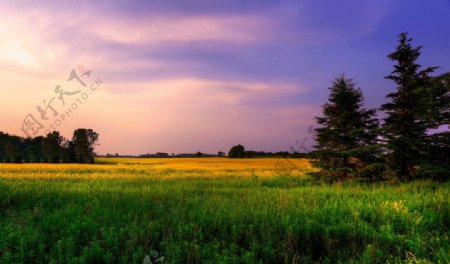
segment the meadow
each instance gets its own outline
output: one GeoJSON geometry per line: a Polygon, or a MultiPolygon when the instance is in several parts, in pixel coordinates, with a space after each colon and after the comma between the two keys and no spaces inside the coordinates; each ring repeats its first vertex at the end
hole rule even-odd
{"type": "Polygon", "coordinates": [[[247,159],[207,158],[174,159],[98,159],[96,165],[64,164],[0,164],[0,263],[142,263],[148,254],[152,263],[160,263],[160,256],[164,257],[164,263],[450,263],[450,245],[448,232],[450,224],[450,183],[429,181],[363,183],[355,182],[321,184],[312,180],[306,173],[312,170],[308,161],[303,159],[279,159],[275,158],[247,159]]]}

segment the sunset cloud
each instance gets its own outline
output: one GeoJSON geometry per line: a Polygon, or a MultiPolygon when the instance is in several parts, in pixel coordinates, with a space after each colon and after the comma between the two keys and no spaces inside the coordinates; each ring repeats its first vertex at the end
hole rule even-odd
{"type": "Polygon", "coordinates": [[[164,16],[147,19],[143,19],[139,21],[130,23],[125,23],[118,21],[112,21],[108,20],[102,21],[91,27],[92,33],[98,33],[104,40],[122,44],[143,46],[146,45],[155,45],[167,43],[204,42],[246,43],[259,42],[263,40],[265,30],[271,30],[270,21],[262,17],[256,16],[248,16],[244,15],[216,17],[204,15],[200,16],[174,17],[164,16]]]}
{"type": "Polygon", "coordinates": [[[101,138],[100,152],[135,153],[157,151],[170,151],[177,152],[226,150],[229,145],[240,142],[254,148],[273,150],[285,150],[298,139],[307,135],[305,131],[314,123],[313,116],[320,114],[320,106],[327,99],[327,89],[332,79],[343,72],[356,77],[357,82],[363,89],[370,105],[378,106],[391,87],[383,77],[391,70],[385,55],[394,47],[397,33],[408,30],[419,20],[428,26],[412,32],[434,57],[430,65],[440,65],[448,68],[450,64],[447,54],[450,32],[439,32],[439,41],[428,41],[429,30],[438,30],[433,19],[448,22],[449,5],[445,4],[408,6],[404,3],[388,1],[314,1],[269,1],[249,0],[244,2],[235,0],[223,1],[49,1],[18,0],[0,2],[0,110],[3,114],[0,120],[3,131],[21,135],[19,127],[25,115],[36,112],[36,106],[54,95],[55,85],[66,85],[70,70],[82,65],[104,80],[104,84],[60,129],[67,137],[76,127],[91,127],[100,132],[101,138]],[[430,9],[437,15],[430,20],[420,11],[430,9]],[[129,135],[130,140],[122,140],[124,134],[129,135]]]}

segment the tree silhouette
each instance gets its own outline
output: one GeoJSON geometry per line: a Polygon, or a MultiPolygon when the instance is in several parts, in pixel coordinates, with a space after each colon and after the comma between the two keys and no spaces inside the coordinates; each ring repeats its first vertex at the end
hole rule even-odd
{"type": "Polygon", "coordinates": [[[316,153],[318,159],[313,164],[322,170],[317,175],[330,180],[339,180],[357,176],[358,171],[376,160],[378,121],[374,118],[375,110],[367,110],[363,108],[363,95],[360,89],[356,87],[353,81],[342,75],[333,81],[330,91],[329,101],[323,107],[323,116],[315,118],[321,127],[315,128],[317,145],[315,146],[318,150],[316,153]]]}
{"type": "Polygon", "coordinates": [[[246,156],[245,147],[239,144],[235,146],[234,146],[229,150],[228,157],[233,158],[244,158],[246,156]]]}
{"type": "Polygon", "coordinates": [[[95,157],[94,149],[97,143],[99,136],[100,135],[91,129],[78,129],[74,131],[72,141],[77,161],[81,163],[95,163],[94,155],[95,157]]]}
{"type": "Polygon", "coordinates": [[[62,145],[65,139],[61,136],[59,132],[55,131],[50,133],[43,139],[42,147],[45,160],[45,161],[53,163],[57,163],[61,162],[64,154],[64,149],[62,145]]]}
{"type": "Polygon", "coordinates": [[[409,179],[413,177],[415,173],[415,168],[422,163],[426,155],[427,133],[427,129],[431,126],[430,100],[428,93],[432,92],[432,85],[430,75],[437,67],[431,67],[421,70],[421,66],[417,62],[421,51],[421,47],[412,47],[412,39],[408,37],[408,33],[401,33],[399,39],[399,43],[395,51],[389,54],[388,58],[395,62],[394,70],[384,78],[394,81],[397,87],[396,91],[386,95],[390,102],[382,105],[381,108],[388,116],[384,119],[383,130],[383,135],[385,139],[385,146],[388,151],[387,160],[390,166],[396,175],[409,179]]]}

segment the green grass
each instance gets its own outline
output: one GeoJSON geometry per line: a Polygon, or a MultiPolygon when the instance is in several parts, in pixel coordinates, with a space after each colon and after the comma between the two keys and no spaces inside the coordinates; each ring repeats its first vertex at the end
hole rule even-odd
{"type": "Polygon", "coordinates": [[[240,176],[249,170],[224,171],[224,176],[209,177],[210,170],[131,170],[116,171],[118,178],[104,178],[100,176],[112,173],[98,165],[98,170],[87,168],[60,170],[31,170],[13,171],[16,175],[31,173],[33,177],[1,177],[8,173],[8,169],[0,170],[0,263],[142,263],[144,257],[154,250],[165,257],[165,263],[401,263],[450,263],[450,245],[448,231],[450,224],[449,183],[422,181],[394,185],[383,183],[369,185],[354,183],[327,185],[316,185],[303,176],[281,176],[261,177],[256,170],[253,176],[240,176]],[[56,174],[56,177],[39,177],[44,174],[56,174]],[[120,177],[131,173],[134,177],[120,177]]]}

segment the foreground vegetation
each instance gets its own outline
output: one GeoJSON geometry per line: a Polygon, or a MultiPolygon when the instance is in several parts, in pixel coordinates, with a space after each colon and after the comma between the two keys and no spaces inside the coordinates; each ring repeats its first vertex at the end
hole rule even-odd
{"type": "MultiPolygon", "coordinates": [[[[448,263],[450,250],[448,229],[450,225],[449,184],[430,181],[415,181],[401,184],[389,182],[366,185],[362,183],[348,182],[330,185],[315,184],[301,171],[278,170],[280,161],[275,158],[251,159],[200,158],[196,159],[102,159],[95,165],[46,164],[0,165],[0,263],[142,263],[146,255],[165,257],[164,263],[350,263],[448,263]]],[[[306,160],[280,160],[305,170],[311,170],[306,160]]]]}

